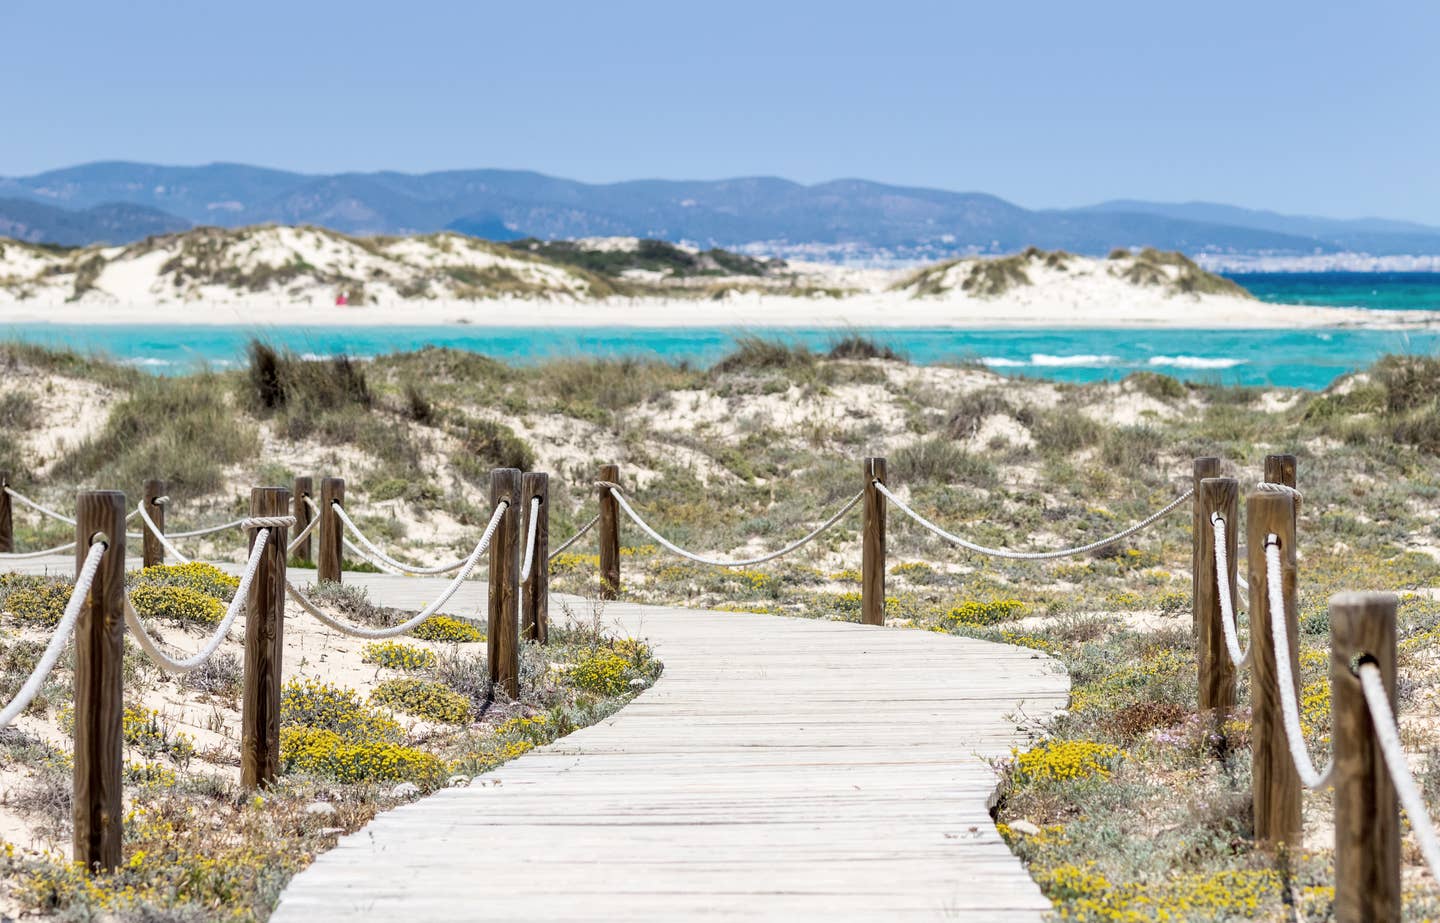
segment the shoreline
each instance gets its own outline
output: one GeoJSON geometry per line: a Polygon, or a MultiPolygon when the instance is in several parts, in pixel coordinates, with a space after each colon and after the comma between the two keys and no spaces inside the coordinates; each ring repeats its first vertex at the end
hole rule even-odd
{"type": "Polygon", "coordinates": [[[1281,304],[1215,296],[1142,298],[1112,305],[1080,304],[1015,298],[927,300],[866,294],[837,299],[743,295],[720,300],[634,299],[593,301],[521,300],[404,302],[342,307],[326,304],[282,302],[271,299],[128,304],[96,302],[63,303],[0,302],[0,325],[47,324],[226,327],[234,326],[506,328],[786,329],[791,328],[979,330],[1112,329],[1274,330],[1285,329],[1440,330],[1440,311],[1402,311],[1281,304]]]}

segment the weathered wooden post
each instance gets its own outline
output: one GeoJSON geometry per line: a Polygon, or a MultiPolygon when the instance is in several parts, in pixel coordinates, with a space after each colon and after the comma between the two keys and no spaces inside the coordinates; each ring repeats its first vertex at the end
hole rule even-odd
{"type": "MultiPolygon", "coordinates": [[[[247,598],[241,745],[241,782],[244,787],[252,789],[275,782],[279,772],[279,738],[284,614],[286,578],[288,527],[268,527],[269,535],[247,598]]],[[[285,517],[290,511],[291,493],[283,487],[252,488],[251,517],[285,517]]],[[[258,530],[251,530],[249,547],[253,547],[258,530]]]]}
{"type": "Polygon", "coordinates": [[[319,539],[317,567],[317,582],[341,582],[341,574],[343,526],[334,509],[334,503],[344,503],[345,481],[341,478],[328,477],[321,480],[319,539]]]}
{"type": "MultiPolygon", "coordinates": [[[[151,479],[144,482],[142,500],[146,513],[153,522],[157,531],[163,533],[165,529],[165,503],[157,503],[156,501],[167,496],[168,485],[164,480],[151,479]]],[[[142,523],[142,567],[148,567],[164,564],[165,551],[158,537],[142,523]]]]}
{"type": "Polygon", "coordinates": [[[1335,891],[1334,912],[1337,923],[1397,923],[1401,918],[1400,827],[1396,791],[1384,762],[1355,666],[1358,659],[1378,665],[1393,711],[1396,703],[1396,627],[1397,597],[1389,593],[1347,593],[1335,596],[1330,601],[1332,711],[1334,751],[1335,857],[1335,891]]]}
{"type": "Polygon", "coordinates": [[[10,553],[14,551],[13,542],[13,516],[12,501],[8,491],[10,487],[10,471],[0,471],[0,553],[10,553]]]}
{"type": "Polygon", "coordinates": [[[1250,613],[1252,732],[1252,782],[1255,837],[1271,847],[1287,844],[1297,846],[1301,843],[1301,783],[1288,748],[1277,678],[1277,657],[1287,657],[1294,677],[1299,677],[1296,548],[1294,501],[1290,494],[1257,490],[1247,500],[1250,613]],[[1284,602],[1283,611],[1270,610],[1266,544],[1270,534],[1279,538],[1280,573],[1284,602]],[[1289,650],[1276,651],[1273,643],[1271,619],[1284,619],[1289,650]]]}
{"type": "Polygon", "coordinates": [[[886,500],[876,487],[876,481],[884,485],[886,478],[886,459],[882,457],[866,457],[863,463],[864,487],[862,542],[862,622],[871,625],[884,625],[886,561],[886,500]]]}
{"type": "MultiPolygon", "coordinates": [[[[521,486],[522,505],[526,519],[521,535],[528,540],[530,517],[534,515],[535,535],[531,571],[522,591],[522,637],[543,644],[548,643],[548,507],[548,473],[528,472],[523,475],[521,486]]],[[[522,549],[522,558],[526,552],[522,549]]]]}
{"type": "Polygon", "coordinates": [[[122,802],[122,746],[126,503],[123,491],[87,491],[79,494],[76,518],[76,576],[97,536],[108,544],[81,610],[75,630],[73,817],[73,859],[88,869],[113,870],[121,861],[123,811],[122,802]]]}
{"type": "MultiPolygon", "coordinates": [[[[598,489],[599,520],[598,524],[599,564],[601,584],[600,598],[606,600],[618,599],[621,584],[620,566],[619,517],[618,504],[611,489],[602,485],[598,489]]],[[[601,465],[598,480],[619,484],[619,466],[614,464],[601,465]]]]}
{"type": "Polygon", "coordinates": [[[1236,669],[1230,658],[1225,638],[1221,594],[1217,573],[1212,514],[1218,514],[1225,523],[1225,546],[1229,600],[1232,613],[1236,611],[1238,524],[1238,481],[1233,478],[1210,477],[1201,480],[1197,494],[1202,515],[1196,542],[1196,594],[1193,607],[1199,618],[1199,631],[1197,641],[1198,685],[1198,703],[1201,710],[1215,710],[1215,725],[1223,724],[1225,715],[1235,705],[1236,669]]]}
{"type": "Polygon", "coordinates": [[[1273,454],[1265,456],[1264,465],[1264,481],[1268,483],[1277,483],[1293,488],[1297,487],[1297,457],[1292,454],[1273,454]]]}
{"type": "MultiPolygon", "coordinates": [[[[294,478],[293,487],[293,512],[296,522],[294,534],[297,536],[309,526],[312,516],[307,499],[313,499],[313,479],[307,475],[294,478]]],[[[307,537],[297,545],[293,555],[297,561],[308,563],[312,561],[312,535],[307,537]]]]}
{"type": "Polygon", "coordinates": [[[1194,494],[1192,501],[1192,631],[1198,640],[1205,617],[1201,607],[1201,586],[1204,573],[1201,564],[1202,547],[1206,542],[1209,531],[1208,513],[1203,510],[1201,484],[1204,479],[1220,477],[1221,460],[1214,456],[1203,456],[1193,459],[1192,483],[1194,494]]]}
{"type": "Polygon", "coordinates": [[[504,689],[513,700],[519,696],[519,595],[518,580],[520,543],[519,526],[521,518],[521,472],[513,467],[492,470],[491,481],[491,499],[493,507],[506,502],[506,507],[490,545],[489,591],[487,629],[487,648],[491,683],[504,689]]]}

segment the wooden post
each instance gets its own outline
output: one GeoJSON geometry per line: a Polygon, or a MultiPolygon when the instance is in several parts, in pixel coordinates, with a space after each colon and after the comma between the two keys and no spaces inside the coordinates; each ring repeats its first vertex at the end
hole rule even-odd
{"type": "Polygon", "coordinates": [[[862,540],[862,622],[871,625],[884,625],[886,561],[886,499],[876,488],[875,482],[886,483],[886,459],[882,457],[867,457],[863,463],[864,488],[862,540]]]}
{"type": "MultiPolygon", "coordinates": [[[[144,482],[142,502],[148,515],[154,523],[157,530],[163,533],[165,529],[165,504],[154,502],[159,498],[167,496],[168,487],[165,481],[153,479],[144,482]]],[[[164,564],[165,552],[158,538],[142,522],[142,568],[164,564]]]]}
{"type": "Polygon", "coordinates": [[[332,505],[337,502],[343,504],[345,492],[345,481],[341,478],[328,477],[321,480],[319,540],[317,567],[317,581],[341,583],[342,539],[342,524],[332,505]]]}
{"type": "Polygon", "coordinates": [[[1202,510],[1201,484],[1204,479],[1220,477],[1221,460],[1214,456],[1204,456],[1193,459],[1192,485],[1194,490],[1192,505],[1192,632],[1198,640],[1205,617],[1201,607],[1201,587],[1204,571],[1201,566],[1202,547],[1209,535],[1208,512],[1202,510]]]}
{"type": "Polygon", "coordinates": [[[1301,842],[1301,781],[1289,752],[1278,689],[1276,663],[1278,657],[1288,657],[1293,678],[1300,676],[1298,654],[1298,614],[1296,602],[1296,542],[1293,498],[1287,494],[1259,491],[1250,495],[1247,504],[1247,534],[1250,593],[1250,614],[1252,730],[1251,735],[1254,826],[1257,839],[1272,847],[1287,844],[1298,847],[1301,842]],[[1284,611],[1270,611],[1266,555],[1267,537],[1273,534],[1279,538],[1284,611]],[[1275,651],[1272,639],[1271,619],[1285,619],[1290,650],[1275,651]]]}
{"type": "Polygon", "coordinates": [[[79,494],[76,519],[76,570],[78,574],[95,536],[103,535],[108,544],[75,628],[74,752],[73,789],[73,859],[88,869],[112,870],[120,864],[122,841],[122,746],[126,500],[122,491],[86,491],[79,494]]]}
{"type": "Polygon", "coordinates": [[[1274,454],[1265,456],[1264,465],[1264,482],[1283,484],[1292,488],[1297,487],[1297,457],[1292,454],[1274,454]]]}
{"type": "Polygon", "coordinates": [[[1334,596],[1330,603],[1332,647],[1331,670],[1334,755],[1335,853],[1335,889],[1334,912],[1337,923],[1398,923],[1401,917],[1400,830],[1396,792],[1382,756],[1354,664],[1362,658],[1379,666],[1393,712],[1396,702],[1396,628],[1397,596],[1387,593],[1347,593],[1334,596]]]}
{"type": "MultiPolygon", "coordinates": [[[[606,600],[618,599],[620,589],[619,516],[618,504],[611,490],[602,486],[598,493],[599,517],[598,525],[599,563],[601,584],[600,598],[606,600]]],[[[601,465],[598,480],[619,484],[619,466],[614,464],[601,465]]]]}
{"type": "MultiPolygon", "coordinates": [[[[293,512],[296,522],[294,534],[298,536],[310,523],[312,516],[310,508],[306,502],[307,498],[313,500],[313,480],[310,476],[295,477],[293,485],[293,512]]],[[[295,559],[307,563],[312,561],[312,551],[313,533],[298,544],[294,552],[295,559]]]]}
{"type": "Polygon", "coordinates": [[[13,518],[12,501],[7,489],[10,485],[10,471],[0,471],[0,553],[10,553],[14,551],[13,542],[13,518]]]}
{"type": "Polygon", "coordinates": [[[519,609],[518,580],[520,545],[519,525],[521,518],[521,472],[513,467],[492,470],[491,481],[491,506],[506,502],[507,506],[491,542],[490,553],[487,646],[491,683],[500,687],[514,700],[519,694],[519,609]]]}
{"type": "MultiPolygon", "coordinates": [[[[252,789],[273,783],[279,773],[279,735],[286,569],[286,548],[289,532],[288,527],[272,527],[246,601],[244,685],[242,700],[241,755],[241,786],[252,789]]],[[[284,517],[290,512],[291,492],[282,487],[252,488],[251,517],[284,517]]],[[[254,546],[257,530],[251,530],[250,547],[254,546]]]]}
{"type": "Polygon", "coordinates": [[[1219,582],[1217,575],[1212,513],[1218,513],[1225,523],[1228,588],[1232,613],[1238,610],[1236,599],[1238,560],[1238,481],[1233,478],[1205,478],[1200,482],[1199,497],[1203,522],[1196,539],[1196,592],[1194,607],[1200,622],[1197,643],[1198,679],[1198,703],[1201,710],[1215,710],[1215,725],[1220,725],[1235,703],[1236,672],[1226,645],[1219,582]]]}
{"type": "MultiPolygon", "coordinates": [[[[530,576],[522,591],[522,637],[543,644],[548,644],[548,475],[544,473],[530,472],[523,475],[521,486],[522,507],[526,518],[525,525],[521,532],[522,541],[528,539],[531,511],[535,509],[535,544],[530,576]],[[533,500],[538,498],[540,504],[535,508],[533,500]]],[[[523,547],[521,553],[522,560],[526,551],[523,547]]]]}

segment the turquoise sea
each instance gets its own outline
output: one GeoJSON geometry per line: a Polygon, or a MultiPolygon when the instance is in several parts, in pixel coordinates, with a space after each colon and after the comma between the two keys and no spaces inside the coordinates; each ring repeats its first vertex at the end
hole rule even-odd
{"type": "MultiPolygon", "coordinates": [[[[104,354],[162,374],[177,374],[205,364],[219,369],[243,363],[246,343],[254,336],[314,357],[345,353],[362,357],[435,345],[475,351],[517,363],[566,356],[646,356],[708,364],[728,352],[738,337],[752,333],[822,349],[848,333],[866,333],[919,363],[979,362],[1001,373],[1074,381],[1115,379],[1143,368],[1186,379],[1235,384],[1323,388],[1341,374],[1365,366],[1387,351],[1440,355],[1440,331],[1368,331],[1344,329],[1262,330],[1119,330],[1115,329],[1009,330],[765,328],[762,332],[725,328],[574,327],[545,329],[450,326],[361,327],[17,324],[0,327],[1,337],[104,354]]],[[[1269,273],[1232,276],[1262,299],[1276,302],[1440,311],[1440,274],[1269,273]]]]}

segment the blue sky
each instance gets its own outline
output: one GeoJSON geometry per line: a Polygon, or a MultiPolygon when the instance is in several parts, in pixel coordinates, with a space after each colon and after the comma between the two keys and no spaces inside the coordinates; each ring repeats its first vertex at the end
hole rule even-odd
{"type": "Polygon", "coordinates": [[[1070,206],[1123,197],[1210,201],[1342,217],[1377,215],[1440,224],[1440,4],[1377,2],[1058,3],[780,2],[390,2],[107,3],[0,0],[0,175],[16,175],[103,158],[171,163],[245,162],[311,172],[521,167],[588,181],[776,175],[807,182],[846,177],[996,194],[1029,207],[1070,206]]]}

